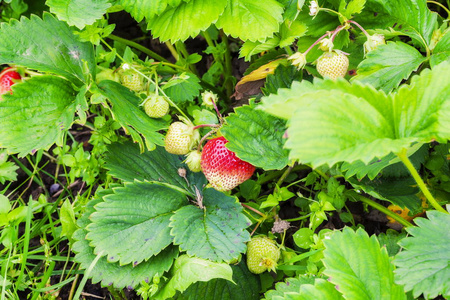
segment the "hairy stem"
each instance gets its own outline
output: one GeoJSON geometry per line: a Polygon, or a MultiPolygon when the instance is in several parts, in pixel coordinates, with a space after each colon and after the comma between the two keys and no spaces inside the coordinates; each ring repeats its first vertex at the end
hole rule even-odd
{"type": "Polygon", "coordinates": [[[413,165],[409,159],[407,155],[407,149],[403,148],[397,155],[409,171],[414,179],[418,185],[420,189],[431,205],[437,210],[441,212],[447,213],[447,212],[435,199],[426,186],[424,182],[413,165]]]}

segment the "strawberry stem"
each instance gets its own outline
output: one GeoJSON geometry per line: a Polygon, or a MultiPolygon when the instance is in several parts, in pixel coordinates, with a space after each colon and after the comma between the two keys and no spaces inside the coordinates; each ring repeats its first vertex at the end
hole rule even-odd
{"type": "Polygon", "coordinates": [[[265,220],[267,217],[267,215],[252,207],[246,204],[242,203],[241,204],[242,206],[258,214],[264,218],[265,220]]]}
{"type": "Polygon", "coordinates": [[[355,25],[364,33],[367,38],[371,37],[370,36],[366,30],[358,23],[352,20],[349,20],[348,23],[351,23],[355,25]]]}
{"type": "Polygon", "coordinates": [[[212,127],[217,128],[221,126],[222,125],[216,124],[201,124],[196,126],[195,127],[194,125],[193,130],[199,129],[197,128],[212,127]]]}

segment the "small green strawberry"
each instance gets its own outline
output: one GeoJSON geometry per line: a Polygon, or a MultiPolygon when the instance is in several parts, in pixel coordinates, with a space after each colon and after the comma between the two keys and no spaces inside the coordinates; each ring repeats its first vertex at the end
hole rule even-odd
{"type": "Polygon", "coordinates": [[[143,91],[144,89],[144,84],[143,79],[140,74],[139,74],[133,70],[129,69],[120,73],[120,81],[122,85],[128,88],[133,91],[138,92],[143,91]]]}
{"type": "Polygon", "coordinates": [[[156,118],[161,118],[165,116],[169,111],[169,104],[163,96],[152,94],[147,97],[142,104],[146,113],[149,117],[156,118]]]}
{"type": "Polygon", "coordinates": [[[333,51],[324,53],[318,58],[316,67],[319,74],[324,77],[328,77],[334,80],[340,77],[344,77],[346,75],[349,64],[349,61],[346,55],[340,51],[333,51]]]}
{"type": "Polygon", "coordinates": [[[248,268],[251,272],[255,274],[259,274],[269,270],[275,271],[276,266],[278,261],[280,257],[280,250],[274,241],[270,239],[266,236],[257,236],[253,237],[247,245],[247,264],[248,268]]]}
{"type": "Polygon", "coordinates": [[[186,158],[185,162],[189,168],[192,172],[199,172],[202,170],[201,167],[201,152],[197,150],[193,150],[187,154],[187,158],[186,158]]]}
{"type": "Polygon", "coordinates": [[[165,137],[164,144],[166,151],[173,154],[181,155],[185,155],[189,152],[192,147],[199,139],[199,135],[198,131],[194,131],[192,125],[188,125],[183,122],[175,122],[170,125],[165,137]]]}

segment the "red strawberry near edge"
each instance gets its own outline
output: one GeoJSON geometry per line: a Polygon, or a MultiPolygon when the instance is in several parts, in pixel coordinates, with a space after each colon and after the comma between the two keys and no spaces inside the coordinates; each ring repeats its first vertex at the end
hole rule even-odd
{"type": "Polygon", "coordinates": [[[227,191],[232,189],[239,185],[251,177],[255,170],[254,166],[236,157],[235,153],[226,148],[225,145],[228,141],[223,137],[219,137],[209,140],[204,146],[201,158],[201,165],[203,173],[213,187],[220,191],[227,191]]]}
{"type": "Polygon", "coordinates": [[[4,94],[11,91],[11,86],[21,79],[21,76],[12,68],[11,67],[4,69],[0,74],[0,95],[4,94]]]}

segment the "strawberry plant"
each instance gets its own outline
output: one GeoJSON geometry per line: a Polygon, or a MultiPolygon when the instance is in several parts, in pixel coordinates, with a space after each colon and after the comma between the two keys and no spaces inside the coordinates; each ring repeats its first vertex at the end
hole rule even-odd
{"type": "Polygon", "coordinates": [[[355,0],[288,1],[284,0],[239,0],[133,1],[123,0],[25,1],[1,1],[0,48],[0,184],[2,298],[49,298],[77,299],[94,284],[105,288],[113,298],[174,299],[438,299],[450,296],[448,233],[450,189],[449,145],[450,133],[450,38],[448,1],[403,0],[399,1],[355,0]]]}

